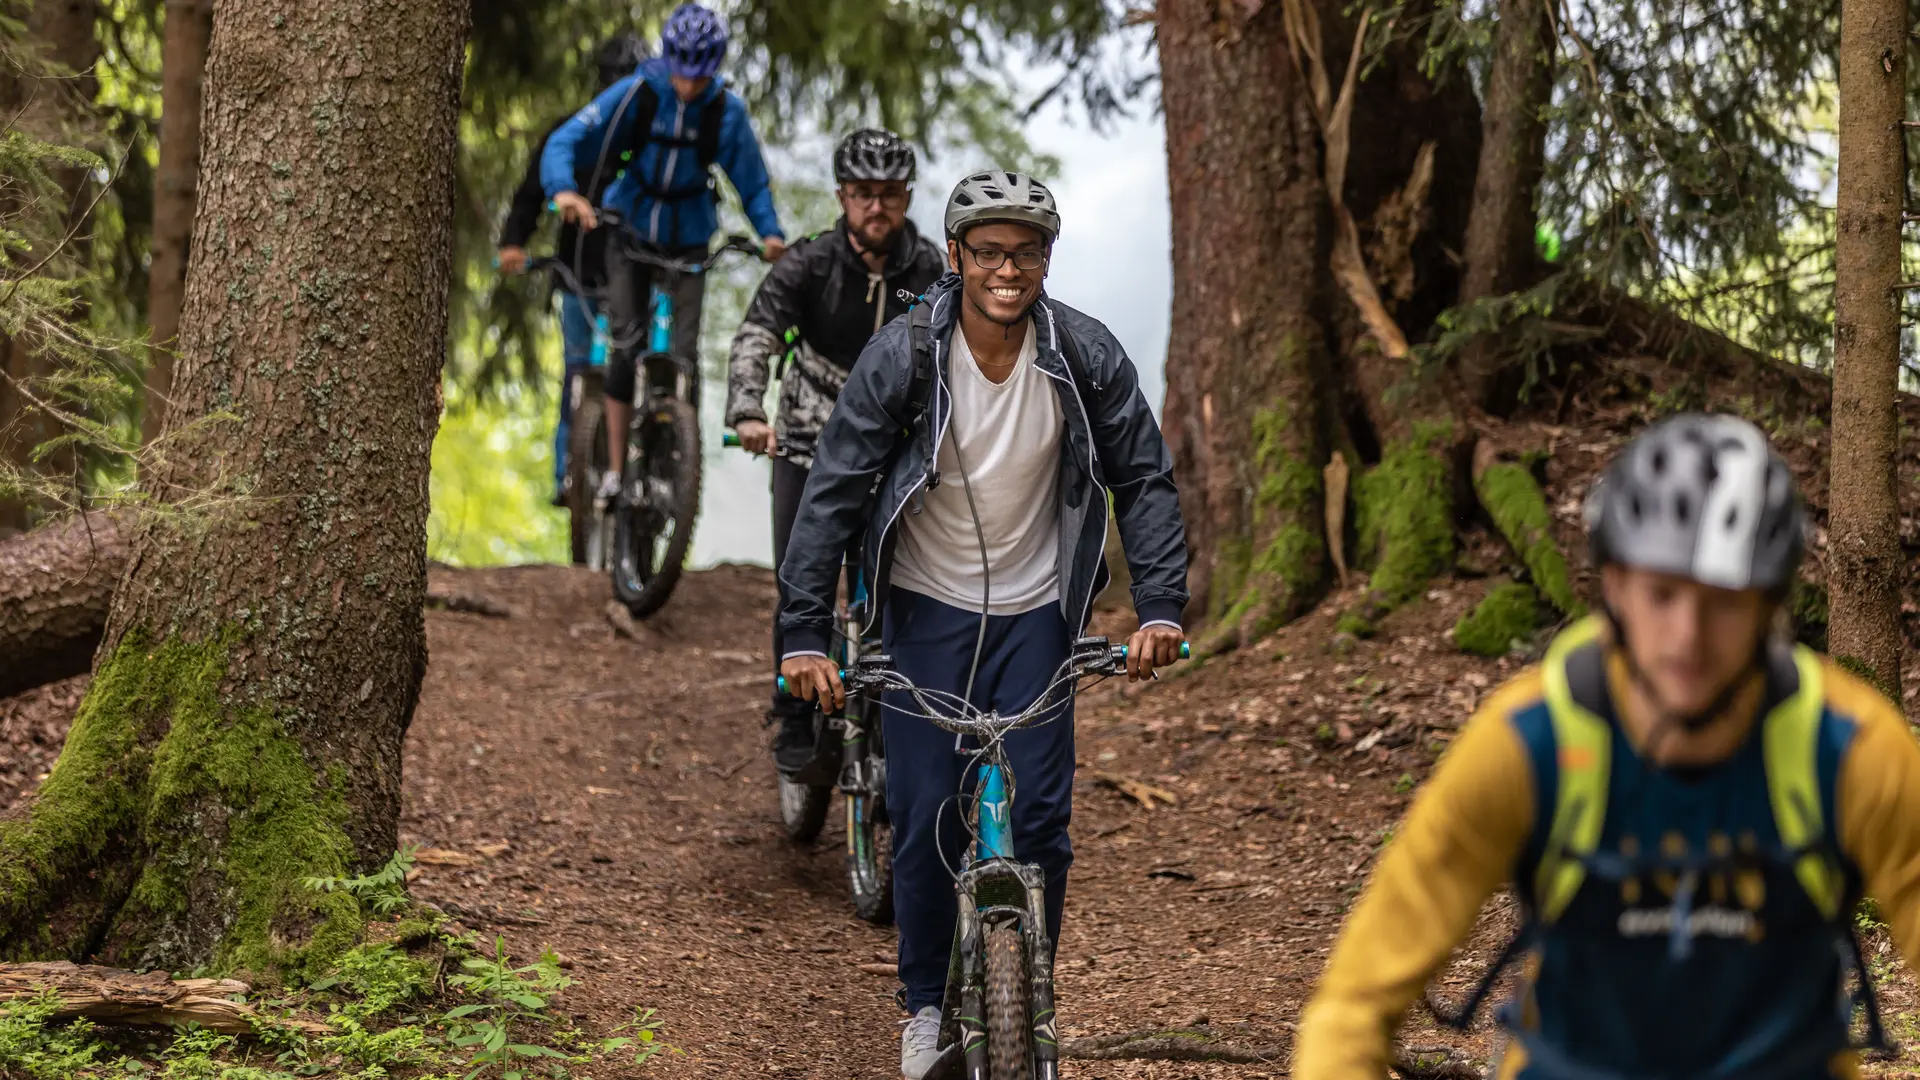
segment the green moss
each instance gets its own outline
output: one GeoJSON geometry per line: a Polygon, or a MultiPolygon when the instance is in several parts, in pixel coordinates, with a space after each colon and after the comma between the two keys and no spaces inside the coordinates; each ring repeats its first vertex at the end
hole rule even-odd
{"type": "Polygon", "coordinates": [[[1340,616],[1336,624],[1336,632],[1350,634],[1359,639],[1369,639],[1377,633],[1375,625],[1361,614],[1354,612],[1347,612],[1340,616]]]}
{"type": "Polygon", "coordinates": [[[1209,594],[1209,620],[1216,623],[1224,621],[1233,607],[1238,606],[1243,599],[1252,560],[1251,544],[1243,538],[1222,539],[1215,547],[1214,575],[1209,594]]]}
{"type": "Polygon", "coordinates": [[[1254,412],[1250,425],[1252,477],[1252,527],[1257,535],[1271,535],[1259,548],[1245,539],[1222,540],[1217,549],[1215,572],[1209,604],[1216,631],[1206,641],[1210,649],[1229,648],[1241,642],[1258,639],[1286,622],[1307,591],[1316,586],[1326,551],[1322,535],[1309,525],[1318,521],[1321,495],[1320,472],[1292,452],[1287,434],[1293,424],[1290,410],[1284,402],[1254,412]]]}
{"type": "Polygon", "coordinates": [[[1379,464],[1361,474],[1355,481],[1356,522],[1362,552],[1373,555],[1370,587],[1384,605],[1393,608],[1419,594],[1429,580],[1447,570],[1453,554],[1451,471],[1443,447],[1450,434],[1445,424],[1418,424],[1412,436],[1389,447],[1379,464]]]}
{"type": "Polygon", "coordinates": [[[1456,624],[1453,643],[1463,651],[1475,655],[1492,657],[1504,655],[1512,648],[1514,641],[1528,638],[1538,627],[1538,595],[1531,586],[1509,582],[1496,587],[1456,624]]]}
{"type": "Polygon", "coordinates": [[[69,954],[84,943],[56,940],[47,922],[30,931],[62,880],[97,866],[112,870],[118,862],[108,852],[134,832],[141,812],[150,753],[142,743],[143,718],[160,705],[181,673],[179,658],[171,657],[141,665],[110,662],[102,664],[76,714],[68,739],[25,819],[0,823],[0,913],[4,911],[9,955],[27,959],[69,954]]]}
{"type": "Polygon", "coordinates": [[[1826,589],[1796,578],[1788,600],[1788,612],[1792,622],[1796,639],[1814,649],[1824,651],[1828,648],[1829,603],[1826,589]]]}
{"type": "Polygon", "coordinates": [[[1493,521],[1525,565],[1536,589],[1560,612],[1575,617],[1585,614],[1585,608],[1573,594],[1566,561],[1553,537],[1550,512],[1540,488],[1527,468],[1521,465],[1503,463],[1490,466],[1475,481],[1476,493],[1493,521]]]}
{"type": "Polygon", "coordinates": [[[1876,670],[1867,662],[1851,655],[1836,655],[1832,658],[1840,667],[1856,676],[1888,697],[1897,699],[1896,689],[1880,677],[1876,670]]]}
{"type": "Polygon", "coordinates": [[[133,634],[100,665],[64,752],[27,821],[0,830],[0,898],[23,888],[43,888],[50,875],[83,868],[115,843],[146,850],[111,938],[149,963],[188,968],[209,957],[214,970],[293,971],[330,963],[359,940],[364,916],[352,897],[308,893],[298,884],[303,876],[343,873],[353,854],[344,827],[348,814],[340,788],[319,782],[300,745],[267,708],[236,708],[222,689],[237,634],[202,643],[170,638],[156,646],[133,634]]]}

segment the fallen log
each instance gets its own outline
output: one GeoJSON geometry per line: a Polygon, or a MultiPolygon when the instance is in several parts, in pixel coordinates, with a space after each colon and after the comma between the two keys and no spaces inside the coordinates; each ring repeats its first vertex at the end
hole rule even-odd
{"type": "Polygon", "coordinates": [[[119,519],[103,511],[75,516],[0,542],[0,698],[89,671],[116,587],[126,568],[128,556],[127,531],[119,519]]]}
{"type": "MultiPolygon", "coordinates": [[[[252,989],[244,981],[215,979],[173,979],[163,972],[136,973],[120,969],[63,962],[0,964],[0,1002],[35,997],[51,990],[57,1001],[53,1020],[84,1018],[106,1026],[171,1027],[193,1024],[226,1034],[251,1034],[260,1015],[236,998],[252,989]]],[[[313,1021],[275,1018],[272,1022],[311,1034],[330,1034],[330,1026],[313,1021]]]]}

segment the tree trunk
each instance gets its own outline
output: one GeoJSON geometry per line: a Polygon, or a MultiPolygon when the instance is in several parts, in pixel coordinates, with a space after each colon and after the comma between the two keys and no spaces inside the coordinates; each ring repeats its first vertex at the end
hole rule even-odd
{"type": "MultiPolygon", "coordinates": [[[[1544,173],[1547,126],[1545,114],[1552,93],[1555,40],[1553,21],[1546,0],[1500,0],[1485,94],[1484,131],[1465,243],[1460,302],[1465,304],[1517,291],[1532,283],[1539,263],[1535,250],[1536,195],[1544,173]]],[[[1458,368],[1466,398],[1496,413],[1508,404],[1515,380],[1504,376],[1498,350],[1487,340],[1467,350],[1458,368]]]]}
{"type": "Polygon", "coordinates": [[[426,661],[422,619],[429,446],[437,425],[450,253],[454,139],[468,5],[457,0],[364,4],[336,0],[217,0],[205,85],[203,172],[173,400],[180,419],[232,414],[195,428],[147,481],[160,506],[141,523],[89,685],[62,756],[32,803],[0,825],[0,952],[180,969],[312,970],[357,939],[364,915],[349,894],[304,889],[301,878],[343,875],[379,864],[395,847],[403,740],[426,661]],[[234,496],[217,510],[194,509],[210,491],[234,496]]]}
{"type": "MultiPolygon", "coordinates": [[[[92,70],[101,53],[94,29],[98,11],[97,0],[36,0],[24,14],[24,43],[47,68],[45,75],[10,68],[0,75],[0,105],[9,123],[42,140],[59,143],[84,142],[98,85],[92,70]]],[[[36,447],[62,434],[56,421],[29,406],[21,390],[52,373],[50,358],[17,338],[0,337],[0,460],[18,469],[56,477],[71,476],[75,468],[72,453],[63,451],[35,463],[32,456],[36,447]]],[[[83,196],[89,180],[87,170],[69,167],[52,170],[65,202],[61,213],[29,213],[23,222],[37,248],[50,252],[79,220],[87,201],[83,196]]],[[[28,527],[35,516],[31,498],[0,498],[0,537],[28,527]]],[[[85,237],[76,237],[65,265],[49,265],[45,272],[58,273],[85,259],[76,257],[85,237]]]]}
{"type": "Polygon", "coordinates": [[[1846,0],[1842,7],[1842,35],[1839,68],[1839,154],[1835,264],[1835,318],[1828,577],[1831,605],[1830,648],[1837,659],[1865,673],[1898,701],[1903,638],[1900,607],[1905,565],[1899,538],[1895,459],[1897,432],[1895,401],[1899,369],[1900,317],[1894,286],[1899,281],[1905,157],[1902,131],[1908,10],[1907,0],[1846,0]]]}
{"type": "MultiPolygon", "coordinates": [[[[1361,392],[1360,358],[1380,351],[1334,262],[1343,212],[1368,223],[1367,274],[1390,285],[1381,292],[1389,316],[1417,334],[1454,300],[1457,281],[1443,248],[1459,249],[1479,135],[1476,109],[1469,90],[1437,91],[1409,53],[1392,52],[1379,72],[1352,88],[1346,122],[1357,138],[1329,137],[1339,119],[1331,88],[1343,77],[1355,27],[1333,0],[1227,4],[1212,0],[1159,0],[1157,16],[1172,209],[1174,289],[1165,423],[1189,531],[1190,583],[1198,608],[1216,622],[1205,649],[1227,648],[1256,638],[1315,603],[1328,583],[1328,554],[1321,471],[1335,448],[1356,466],[1380,460],[1380,422],[1408,411],[1361,392]],[[1338,163],[1325,149],[1339,144],[1338,163]]],[[[1393,386],[1408,381],[1405,355],[1374,371],[1393,386]]]]}
{"type": "Polygon", "coordinates": [[[88,671],[105,626],[115,587],[126,569],[127,545],[119,520],[102,512],[75,517],[0,543],[0,698],[88,671]]]}
{"type": "Polygon", "coordinates": [[[160,145],[155,181],[148,308],[150,330],[145,404],[142,420],[144,441],[152,441],[162,430],[172,383],[174,351],[184,296],[199,163],[202,78],[211,30],[212,0],[167,0],[165,7],[160,145]]]}

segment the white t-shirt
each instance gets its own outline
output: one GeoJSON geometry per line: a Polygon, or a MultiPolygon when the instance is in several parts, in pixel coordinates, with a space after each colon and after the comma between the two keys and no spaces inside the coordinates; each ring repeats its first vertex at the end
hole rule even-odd
{"type": "Polygon", "coordinates": [[[985,610],[992,615],[1014,615],[1036,610],[1059,599],[1059,468],[1063,421],[1059,397],[1052,378],[1037,368],[1036,328],[1028,321],[1015,368],[1005,382],[994,384],[979,368],[958,327],[952,335],[948,381],[952,409],[937,456],[938,486],[926,492],[922,512],[904,514],[891,577],[894,585],[969,611],[985,610]],[[956,448],[964,458],[985,541],[991,580],[983,581],[980,545],[956,448]]]}

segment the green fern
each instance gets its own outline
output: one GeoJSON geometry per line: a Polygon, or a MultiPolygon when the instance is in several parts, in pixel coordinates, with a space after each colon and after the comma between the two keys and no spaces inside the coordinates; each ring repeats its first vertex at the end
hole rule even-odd
{"type": "Polygon", "coordinates": [[[403,908],[410,902],[405,887],[407,877],[415,863],[414,856],[420,845],[408,845],[399,850],[377,871],[369,875],[348,878],[328,877],[308,877],[302,879],[302,885],[309,890],[321,892],[344,892],[354,897],[375,915],[385,916],[403,908]]]}

